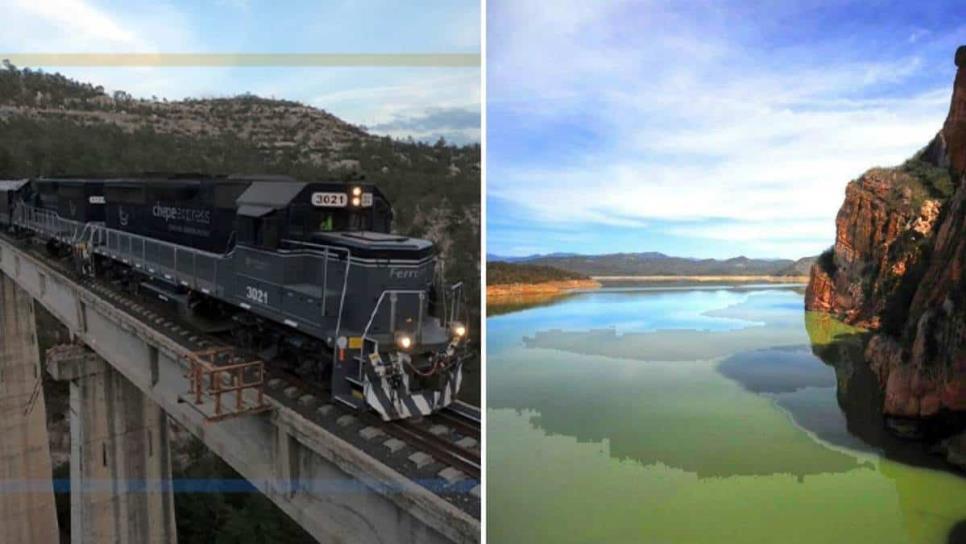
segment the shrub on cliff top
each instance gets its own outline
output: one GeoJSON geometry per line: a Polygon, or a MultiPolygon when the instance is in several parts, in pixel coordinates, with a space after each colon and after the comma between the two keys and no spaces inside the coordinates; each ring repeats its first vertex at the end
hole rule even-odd
{"type": "Polygon", "coordinates": [[[955,188],[951,177],[948,168],[939,167],[925,160],[922,151],[901,165],[900,170],[912,176],[918,180],[929,198],[945,200],[951,196],[955,188]]]}
{"type": "Polygon", "coordinates": [[[828,248],[820,254],[816,261],[829,276],[833,275],[835,271],[834,254],[834,245],[828,248]]]}

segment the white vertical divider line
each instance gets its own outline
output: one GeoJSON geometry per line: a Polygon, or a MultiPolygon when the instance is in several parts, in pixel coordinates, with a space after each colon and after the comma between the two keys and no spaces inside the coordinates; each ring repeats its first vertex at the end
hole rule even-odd
{"type": "Polygon", "coordinates": [[[480,5],[481,14],[480,18],[481,58],[480,66],[481,102],[481,223],[480,232],[481,239],[480,252],[481,265],[480,328],[480,370],[481,374],[480,383],[481,392],[480,401],[481,427],[481,542],[486,543],[487,527],[487,484],[488,480],[487,469],[487,352],[486,317],[487,313],[486,288],[487,214],[487,152],[488,148],[487,117],[487,0],[481,0],[480,5]]]}

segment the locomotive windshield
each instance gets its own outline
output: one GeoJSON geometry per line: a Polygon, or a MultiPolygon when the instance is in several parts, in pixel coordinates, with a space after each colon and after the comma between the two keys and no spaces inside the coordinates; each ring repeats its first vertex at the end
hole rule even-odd
{"type": "Polygon", "coordinates": [[[310,217],[309,221],[314,228],[305,229],[308,233],[372,230],[372,221],[368,210],[324,209],[313,209],[308,212],[310,217]]]}
{"type": "Polygon", "coordinates": [[[319,207],[308,204],[299,204],[291,206],[290,215],[290,231],[293,236],[309,238],[318,233],[342,232],[351,231],[371,231],[385,233],[391,232],[391,210],[382,198],[373,198],[373,205],[365,207],[319,207]]]}
{"type": "Polygon", "coordinates": [[[321,182],[305,183],[289,181],[252,182],[237,199],[237,218],[235,225],[238,242],[272,249],[285,240],[317,242],[319,238],[332,233],[368,231],[387,234],[391,232],[392,222],[392,210],[382,193],[373,186],[321,182]]]}

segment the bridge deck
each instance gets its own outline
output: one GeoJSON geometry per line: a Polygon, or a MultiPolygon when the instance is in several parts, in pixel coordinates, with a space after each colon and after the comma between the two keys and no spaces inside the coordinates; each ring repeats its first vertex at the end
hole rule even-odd
{"type": "Polygon", "coordinates": [[[292,399],[289,387],[276,397],[265,396],[275,409],[269,414],[257,414],[212,423],[189,404],[178,400],[190,389],[182,361],[190,352],[206,346],[198,335],[136,301],[127,300],[102,285],[75,279],[57,263],[43,258],[5,236],[0,236],[0,269],[66,325],[68,329],[217,454],[319,540],[365,542],[479,542],[480,534],[478,485],[473,493],[467,493],[467,481],[442,477],[438,466],[411,461],[412,449],[391,450],[375,440],[362,438],[363,428],[336,407],[316,406],[298,396],[292,399]]]}

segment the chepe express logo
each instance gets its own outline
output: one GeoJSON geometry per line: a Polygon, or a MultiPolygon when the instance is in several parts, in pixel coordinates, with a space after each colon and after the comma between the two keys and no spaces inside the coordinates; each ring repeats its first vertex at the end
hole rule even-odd
{"type": "Polygon", "coordinates": [[[163,219],[166,223],[174,221],[179,222],[201,224],[206,225],[210,224],[210,210],[187,208],[166,205],[159,202],[152,207],[152,216],[163,219]]]}

